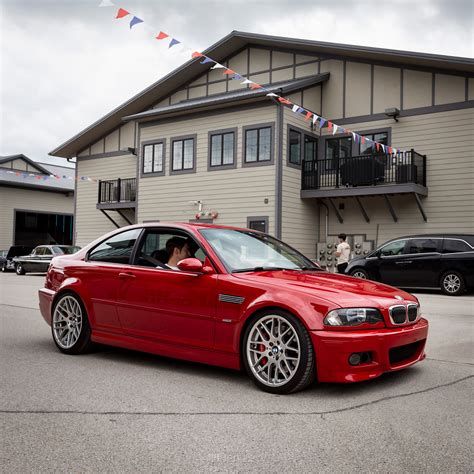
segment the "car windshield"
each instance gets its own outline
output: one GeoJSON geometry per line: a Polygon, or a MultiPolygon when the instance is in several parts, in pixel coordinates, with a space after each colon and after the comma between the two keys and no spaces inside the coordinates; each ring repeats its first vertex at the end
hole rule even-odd
{"type": "Polygon", "coordinates": [[[291,270],[321,270],[307,258],[282,242],[266,234],[243,230],[223,229],[210,229],[202,229],[201,232],[223,263],[229,272],[239,272],[286,269],[291,270]]]}
{"type": "Polygon", "coordinates": [[[52,248],[54,253],[57,254],[65,254],[70,255],[68,254],[73,254],[80,250],[81,248],[77,246],[53,246],[52,248]]]}

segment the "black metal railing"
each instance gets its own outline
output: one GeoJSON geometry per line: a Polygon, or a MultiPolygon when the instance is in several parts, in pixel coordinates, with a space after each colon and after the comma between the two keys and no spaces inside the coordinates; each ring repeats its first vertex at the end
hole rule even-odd
{"type": "Polygon", "coordinates": [[[426,186],[426,156],[418,153],[412,150],[395,154],[385,154],[367,155],[339,158],[324,159],[312,161],[302,161],[302,190],[347,187],[414,183],[426,186]]]}
{"type": "Polygon", "coordinates": [[[114,180],[99,181],[98,196],[98,203],[102,204],[109,203],[134,202],[136,199],[136,178],[131,178],[123,179],[119,178],[114,180]]]}

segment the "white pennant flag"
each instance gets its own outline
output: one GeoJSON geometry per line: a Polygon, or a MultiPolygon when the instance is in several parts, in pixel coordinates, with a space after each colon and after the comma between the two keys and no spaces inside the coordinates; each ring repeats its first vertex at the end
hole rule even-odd
{"type": "Polygon", "coordinates": [[[292,110],[293,112],[297,112],[300,107],[297,105],[293,105],[292,110]]]}
{"type": "Polygon", "coordinates": [[[275,93],[271,92],[265,95],[268,97],[277,97],[279,96],[275,93]]]}
{"type": "Polygon", "coordinates": [[[243,85],[254,83],[251,81],[252,80],[246,79],[240,84],[243,85]]]}
{"type": "Polygon", "coordinates": [[[312,119],[313,125],[315,125],[319,117],[318,115],[314,114],[312,119]]]}
{"type": "Polygon", "coordinates": [[[110,0],[102,0],[100,5],[98,6],[101,7],[108,7],[115,6],[113,2],[110,0]]]}
{"type": "Polygon", "coordinates": [[[382,150],[383,148],[384,153],[386,153],[386,149],[385,145],[381,144],[382,150]]]}
{"type": "Polygon", "coordinates": [[[335,124],[333,124],[333,134],[334,136],[337,132],[338,126],[335,124]]]}
{"type": "Polygon", "coordinates": [[[225,68],[226,67],[218,63],[217,63],[212,67],[210,68],[213,69],[225,68]]]}

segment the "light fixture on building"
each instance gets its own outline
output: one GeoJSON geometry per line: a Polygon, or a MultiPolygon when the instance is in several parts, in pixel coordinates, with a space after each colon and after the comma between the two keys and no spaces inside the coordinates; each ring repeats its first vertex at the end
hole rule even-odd
{"type": "Polygon", "coordinates": [[[136,148],[132,147],[126,147],[128,148],[124,148],[119,151],[129,153],[136,156],[136,148]]]}
{"type": "Polygon", "coordinates": [[[388,108],[384,110],[385,115],[392,118],[397,122],[398,122],[398,118],[400,115],[400,111],[398,108],[394,107],[392,108],[388,108]]]}

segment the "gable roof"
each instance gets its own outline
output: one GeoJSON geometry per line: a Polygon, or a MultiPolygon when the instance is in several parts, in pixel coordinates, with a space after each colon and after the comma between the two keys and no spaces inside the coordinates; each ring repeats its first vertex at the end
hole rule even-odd
{"type": "Polygon", "coordinates": [[[12,155],[0,157],[0,167],[5,167],[4,165],[7,163],[12,162],[18,159],[23,161],[35,169],[37,173],[46,174],[51,174],[51,172],[46,168],[35,162],[29,158],[22,154],[15,154],[17,155],[12,155]]]}
{"type": "MultiPolygon", "coordinates": [[[[409,66],[416,68],[425,68],[438,69],[444,71],[474,74],[474,59],[457,57],[350,45],[323,42],[308,40],[264,35],[234,31],[202,52],[219,62],[247,46],[253,45],[282,50],[288,49],[334,57],[343,57],[356,60],[365,60],[409,66]]],[[[129,116],[142,112],[157,102],[160,97],[164,97],[208,70],[209,65],[202,65],[199,57],[190,60],[110,112],[79,133],[50,152],[51,155],[69,158],[75,156],[79,151],[100,138],[120,125],[124,116],[129,116]]]]}

